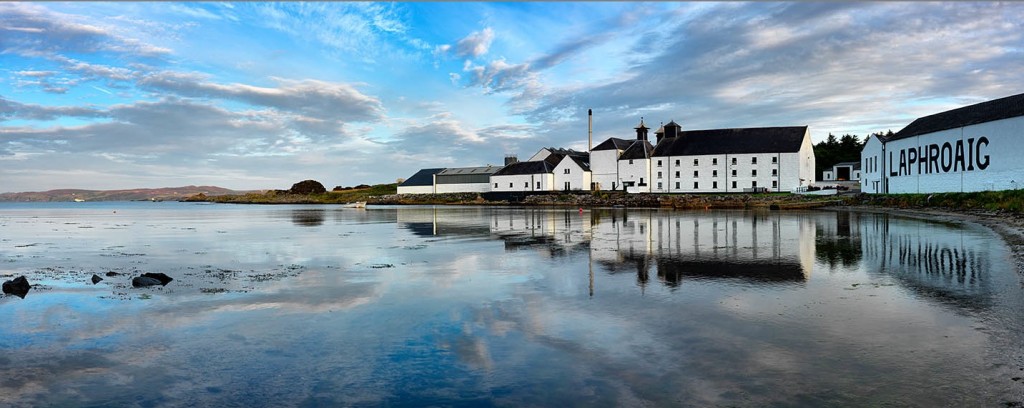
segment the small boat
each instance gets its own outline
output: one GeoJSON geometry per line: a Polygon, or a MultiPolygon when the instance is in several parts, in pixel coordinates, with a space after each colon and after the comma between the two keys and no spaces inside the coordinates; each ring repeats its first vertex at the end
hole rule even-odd
{"type": "Polygon", "coordinates": [[[87,200],[79,198],[74,198],[74,202],[84,202],[87,200]]]}
{"type": "Polygon", "coordinates": [[[365,208],[366,206],[366,202],[354,202],[352,203],[343,204],[342,206],[344,208],[365,208]]]}

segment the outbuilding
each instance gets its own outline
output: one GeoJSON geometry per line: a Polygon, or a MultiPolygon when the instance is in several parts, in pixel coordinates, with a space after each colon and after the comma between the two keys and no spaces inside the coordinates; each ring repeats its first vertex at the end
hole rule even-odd
{"type": "Polygon", "coordinates": [[[398,185],[397,190],[397,194],[426,194],[435,193],[434,184],[434,175],[444,170],[444,168],[429,168],[419,170],[418,172],[398,185]]]}

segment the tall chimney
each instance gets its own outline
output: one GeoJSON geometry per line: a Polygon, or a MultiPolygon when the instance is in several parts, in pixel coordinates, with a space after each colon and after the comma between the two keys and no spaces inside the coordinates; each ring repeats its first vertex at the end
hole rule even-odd
{"type": "Polygon", "coordinates": [[[588,152],[592,150],[592,109],[588,109],[588,152]]]}

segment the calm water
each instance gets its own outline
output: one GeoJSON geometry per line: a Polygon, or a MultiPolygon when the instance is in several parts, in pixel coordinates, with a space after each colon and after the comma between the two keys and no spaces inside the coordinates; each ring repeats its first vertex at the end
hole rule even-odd
{"type": "Polygon", "coordinates": [[[881,215],[840,212],[763,212],[412,207],[355,209],[306,206],[246,206],[144,203],[0,204],[0,274],[6,280],[24,274],[35,286],[25,298],[0,297],[0,405],[29,406],[734,406],[996,406],[1024,400],[1024,289],[1006,245],[990,231],[970,224],[942,224],[881,215]],[[144,272],[163,272],[176,279],[165,287],[131,288],[130,278],[144,272]],[[88,280],[94,273],[105,278],[96,285],[88,280]]]}

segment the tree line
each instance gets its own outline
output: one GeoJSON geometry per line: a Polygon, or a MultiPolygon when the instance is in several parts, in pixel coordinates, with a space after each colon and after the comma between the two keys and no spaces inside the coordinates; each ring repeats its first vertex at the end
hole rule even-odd
{"type": "Polygon", "coordinates": [[[833,165],[843,162],[859,162],[861,151],[867,141],[870,137],[891,137],[894,133],[890,130],[885,133],[879,132],[873,133],[867,136],[862,140],[856,135],[846,134],[838,138],[834,135],[830,133],[826,139],[818,143],[813,146],[815,157],[815,176],[817,180],[822,180],[823,172],[832,168],[833,165]]]}

